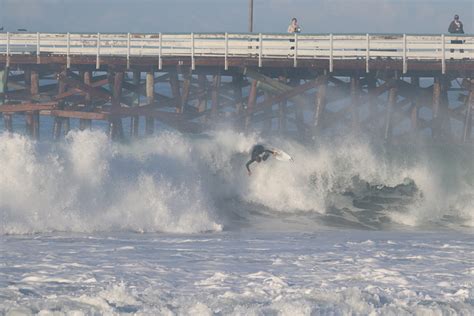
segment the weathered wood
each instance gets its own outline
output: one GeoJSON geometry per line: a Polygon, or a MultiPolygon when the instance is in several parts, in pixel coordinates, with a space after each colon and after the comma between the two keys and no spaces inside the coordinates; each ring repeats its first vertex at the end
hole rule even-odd
{"type": "Polygon", "coordinates": [[[198,91],[198,112],[202,112],[206,111],[207,107],[207,101],[208,97],[207,88],[208,85],[207,76],[200,74],[198,76],[199,93],[198,91]]]}
{"type": "MultiPolygon", "coordinates": [[[[287,119],[286,120],[287,110],[287,101],[286,99],[279,102],[278,107],[278,129],[280,133],[284,133],[287,129],[286,125],[287,119]]],[[[287,80],[287,78],[283,76],[280,76],[278,80],[283,83],[286,84],[287,80]]]]}
{"type": "MultiPolygon", "coordinates": [[[[83,71],[82,76],[83,80],[86,85],[92,85],[92,72],[90,71],[83,71]]],[[[80,130],[90,129],[92,124],[92,121],[88,119],[80,119],[79,125],[80,130]]],[[[85,104],[86,108],[90,108],[92,99],[90,93],[86,93],[85,96],[85,104]]]]}
{"type": "Polygon", "coordinates": [[[220,92],[221,78],[220,74],[215,74],[213,77],[212,85],[211,98],[211,116],[216,119],[219,110],[220,96],[220,92]]]}
{"type": "Polygon", "coordinates": [[[241,74],[237,74],[232,76],[232,81],[233,95],[235,103],[235,110],[238,116],[242,113],[243,105],[242,91],[243,83],[243,77],[241,74]]]}
{"type": "Polygon", "coordinates": [[[182,112],[181,110],[183,107],[182,99],[180,89],[180,85],[177,72],[174,72],[170,73],[170,84],[172,92],[173,99],[175,100],[175,110],[178,114],[182,112]]]}
{"type": "Polygon", "coordinates": [[[327,75],[323,75],[320,80],[320,84],[317,83],[315,84],[319,86],[318,91],[316,95],[316,99],[314,115],[313,124],[315,132],[319,132],[321,125],[321,120],[323,119],[324,111],[324,110],[326,106],[326,94],[328,82],[328,78],[327,75]]]}
{"type": "MultiPolygon", "coordinates": [[[[75,79],[70,78],[67,76],[67,72],[61,72],[58,76],[58,80],[66,84],[70,87],[78,89],[82,91],[91,95],[91,97],[102,99],[110,100],[112,99],[112,95],[110,93],[103,89],[89,85],[75,79]]],[[[98,83],[94,83],[95,86],[98,83]]]]}
{"type": "Polygon", "coordinates": [[[248,98],[246,113],[245,124],[245,130],[248,130],[250,126],[251,120],[251,116],[254,111],[254,107],[256,103],[257,93],[257,86],[258,82],[257,80],[253,80],[251,86],[248,98]]]}
{"type": "Polygon", "coordinates": [[[102,120],[104,121],[109,119],[110,115],[109,113],[87,112],[74,111],[66,110],[52,110],[50,114],[56,116],[56,118],[70,118],[86,120],[102,120]]]}
{"type": "Polygon", "coordinates": [[[390,142],[391,140],[393,126],[392,117],[392,113],[393,115],[395,105],[397,101],[398,92],[398,88],[395,84],[395,86],[391,87],[389,91],[388,99],[388,103],[386,113],[385,123],[384,136],[385,141],[390,142]]]}
{"type": "Polygon", "coordinates": [[[442,86],[440,77],[435,77],[435,81],[433,87],[432,116],[433,116],[432,133],[432,137],[435,138],[439,138],[441,134],[441,119],[440,115],[442,86]]]}
{"type": "MultiPolygon", "coordinates": [[[[61,129],[63,121],[63,118],[56,116],[54,117],[53,134],[53,140],[58,141],[60,137],[61,133],[61,129]]],[[[58,94],[61,94],[65,92],[66,88],[66,84],[58,79],[58,94]]],[[[58,106],[59,110],[64,108],[64,103],[63,101],[59,101],[58,106]]],[[[59,78],[59,73],[57,77],[59,78]]]]}
{"type": "Polygon", "coordinates": [[[360,91],[359,80],[360,80],[358,75],[352,75],[351,78],[350,85],[350,89],[351,105],[352,127],[353,131],[357,131],[359,128],[359,117],[360,95],[360,91]]]}
{"type": "MultiPolygon", "coordinates": [[[[146,92],[147,102],[150,103],[154,102],[155,95],[155,91],[154,72],[150,71],[148,71],[146,75],[146,92]]],[[[148,135],[152,135],[154,132],[154,128],[155,122],[153,117],[146,117],[145,122],[145,133],[148,135]]]]}
{"type": "MultiPolygon", "coordinates": [[[[264,124],[264,132],[270,132],[272,128],[272,105],[270,105],[265,107],[264,108],[264,115],[265,119],[264,124]]],[[[268,91],[265,91],[264,94],[264,99],[265,101],[271,99],[271,97],[272,97],[268,91]]]]}
{"type": "MultiPolygon", "coordinates": [[[[416,96],[411,98],[412,107],[411,116],[410,114],[412,131],[416,134],[418,132],[419,128],[418,120],[419,112],[419,105],[417,101],[417,97],[416,96]]],[[[420,84],[420,78],[416,76],[412,76],[411,79],[411,84],[415,87],[419,88],[420,84]]]]}
{"type": "MultiPolygon", "coordinates": [[[[130,136],[134,138],[137,138],[139,133],[139,117],[137,116],[132,116],[131,118],[130,131],[130,136]]],[[[133,85],[137,87],[140,86],[141,76],[141,72],[139,71],[133,71],[133,85]]],[[[134,98],[133,105],[136,106],[140,106],[140,94],[137,90],[137,92],[134,92],[134,98]]]]}
{"type": "MultiPolygon", "coordinates": [[[[113,78],[113,94],[111,110],[113,114],[119,110],[121,106],[120,102],[122,93],[122,84],[124,76],[124,73],[120,71],[114,73],[113,78]]],[[[120,117],[113,116],[109,118],[109,135],[111,139],[115,140],[119,139],[123,139],[123,132],[122,121],[120,117]]]]}
{"type": "Polygon", "coordinates": [[[34,111],[52,110],[53,109],[58,105],[58,102],[49,102],[45,103],[28,103],[10,104],[6,104],[0,105],[0,113],[6,113],[34,111]]]}
{"type": "Polygon", "coordinates": [[[190,67],[188,70],[183,73],[183,86],[181,100],[181,108],[179,109],[179,113],[183,113],[185,110],[189,99],[191,87],[192,74],[192,70],[190,67]]]}
{"type": "Polygon", "coordinates": [[[463,135],[462,140],[463,142],[467,142],[471,136],[472,132],[472,124],[473,118],[472,118],[474,110],[474,79],[471,79],[471,83],[472,87],[467,100],[466,101],[466,111],[463,130],[463,135]]]}

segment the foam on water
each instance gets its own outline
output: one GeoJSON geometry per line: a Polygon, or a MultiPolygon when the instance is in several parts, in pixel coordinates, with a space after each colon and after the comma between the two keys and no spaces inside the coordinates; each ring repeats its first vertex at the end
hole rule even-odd
{"type": "Polygon", "coordinates": [[[324,224],[319,216],[329,216],[356,221],[361,213],[371,222],[373,208],[383,208],[383,216],[393,222],[413,226],[429,225],[445,221],[456,226],[474,226],[472,160],[456,157],[440,162],[426,151],[420,150],[395,155],[379,150],[362,139],[331,140],[312,146],[302,145],[286,139],[268,138],[229,131],[222,131],[195,137],[169,132],[128,144],[111,143],[102,131],[71,131],[62,143],[34,142],[23,136],[0,134],[0,170],[2,177],[0,184],[0,234],[18,234],[55,231],[90,232],[94,231],[187,232],[220,231],[235,226],[234,216],[246,218],[252,225],[252,212],[264,212],[272,217],[298,215],[309,225],[324,224]],[[286,163],[271,159],[264,163],[252,165],[253,174],[249,178],[244,167],[250,148],[256,143],[270,144],[290,152],[295,159],[295,163],[286,163]],[[415,184],[405,196],[385,196],[407,182],[415,184]],[[370,203],[364,214],[354,207],[356,200],[370,203]],[[396,201],[382,206],[377,201],[389,198],[396,201]]]}

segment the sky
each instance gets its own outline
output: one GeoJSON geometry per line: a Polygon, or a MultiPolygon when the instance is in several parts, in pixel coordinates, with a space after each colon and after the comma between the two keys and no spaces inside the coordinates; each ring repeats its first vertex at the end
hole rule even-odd
{"type": "MultiPolygon", "coordinates": [[[[248,32],[248,0],[65,0],[0,0],[0,26],[4,26],[5,31],[14,31],[21,27],[33,32],[120,32],[143,33],[168,32],[248,32]]],[[[459,14],[466,33],[474,35],[474,0],[254,0],[254,32],[285,33],[291,17],[297,17],[305,33],[391,33],[436,34],[446,33],[454,14],[459,14]]]]}

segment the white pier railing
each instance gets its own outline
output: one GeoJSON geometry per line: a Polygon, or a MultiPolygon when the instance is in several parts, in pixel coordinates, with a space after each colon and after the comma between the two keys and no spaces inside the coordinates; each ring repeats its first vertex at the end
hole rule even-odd
{"type": "Polygon", "coordinates": [[[194,59],[198,57],[216,57],[224,59],[226,67],[229,58],[238,57],[250,57],[257,58],[260,67],[269,58],[291,59],[296,67],[299,59],[329,59],[331,72],[334,60],[350,59],[361,59],[366,61],[368,71],[370,59],[391,59],[402,60],[406,73],[408,60],[428,60],[440,62],[444,72],[446,60],[455,60],[474,59],[474,36],[470,35],[455,36],[451,35],[391,35],[369,34],[359,35],[327,34],[323,35],[299,34],[241,34],[227,33],[205,34],[166,34],[162,33],[150,34],[88,34],[66,33],[59,34],[51,33],[0,33],[0,55],[12,56],[22,54],[38,55],[38,63],[40,55],[89,56],[96,56],[99,67],[101,56],[111,56],[131,58],[144,56],[156,57],[160,66],[163,57],[190,57],[194,68],[194,59]]]}

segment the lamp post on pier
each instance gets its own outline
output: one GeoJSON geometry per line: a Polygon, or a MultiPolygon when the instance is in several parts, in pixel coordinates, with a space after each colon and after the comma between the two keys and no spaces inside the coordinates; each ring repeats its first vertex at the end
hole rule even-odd
{"type": "Polygon", "coordinates": [[[253,31],[253,0],[249,0],[249,20],[248,29],[249,33],[252,33],[253,31]]]}

